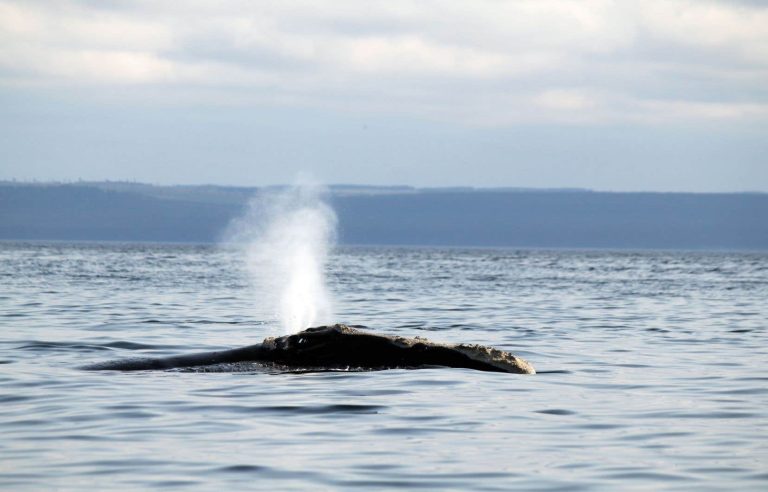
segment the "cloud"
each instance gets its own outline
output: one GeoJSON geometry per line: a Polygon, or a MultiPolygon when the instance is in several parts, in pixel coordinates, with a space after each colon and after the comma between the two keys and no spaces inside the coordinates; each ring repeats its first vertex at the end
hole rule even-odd
{"type": "Polygon", "coordinates": [[[31,1],[0,1],[0,83],[8,87],[35,86],[54,91],[83,86],[96,94],[115,86],[129,87],[138,100],[151,93],[166,102],[196,100],[208,103],[287,104],[361,111],[397,111],[422,117],[476,124],[504,125],[528,121],[590,123],[625,121],[736,120],[765,119],[768,106],[768,8],[746,2],[684,0],[612,1],[605,0],[439,1],[228,1],[162,1],[115,2],[31,1]]]}
{"type": "Polygon", "coordinates": [[[590,97],[578,91],[564,90],[547,90],[535,97],[535,102],[542,107],[548,109],[568,111],[587,110],[595,106],[595,101],[590,97]]]}
{"type": "Polygon", "coordinates": [[[765,69],[768,64],[768,8],[756,9],[730,3],[696,2],[651,2],[637,13],[643,17],[643,25],[647,27],[649,35],[672,45],[687,47],[710,55],[711,59],[717,60],[719,55],[748,66],[754,64],[765,69]]]}

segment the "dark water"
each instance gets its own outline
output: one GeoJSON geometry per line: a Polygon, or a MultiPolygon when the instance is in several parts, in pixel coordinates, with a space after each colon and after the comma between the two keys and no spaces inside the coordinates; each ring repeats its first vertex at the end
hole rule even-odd
{"type": "Polygon", "coordinates": [[[0,490],[78,490],[385,489],[403,487],[436,490],[766,490],[768,480],[768,255],[752,254],[567,252],[412,249],[350,249],[337,252],[329,269],[340,322],[366,325],[377,331],[499,346],[531,361],[541,374],[524,376],[455,369],[400,370],[366,373],[281,373],[87,372],[77,369],[81,364],[123,357],[157,356],[251,344],[280,331],[275,323],[258,316],[237,253],[198,246],[22,244],[0,243],[0,490]]]}

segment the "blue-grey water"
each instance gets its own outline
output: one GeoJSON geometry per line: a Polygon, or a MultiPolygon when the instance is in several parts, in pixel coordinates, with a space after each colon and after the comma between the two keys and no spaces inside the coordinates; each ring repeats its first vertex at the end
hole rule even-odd
{"type": "Polygon", "coordinates": [[[341,249],[333,255],[329,269],[330,287],[336,298],[337,321],[365,325],[378,332],[495,345],[532,361],[540,374],[526,376],[457,369],[392,370],[377,372],[284,373],[94,372],[77,369],[84,364],[126,357],[161,356],[251,344],[281,331],[276,322],[259,316],[238,252],[206,246],[0,243],[0,489],[7,490],[378,490],[394,488],[456,490],[765,490],[768,485],[768,260],[767,254],[723,253],[401,249],[341,249]]]}

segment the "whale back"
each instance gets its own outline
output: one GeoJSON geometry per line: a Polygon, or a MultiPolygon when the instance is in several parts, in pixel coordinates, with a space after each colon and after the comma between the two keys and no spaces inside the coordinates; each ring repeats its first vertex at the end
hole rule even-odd
{"type": "Polygon", "coordinates": [[[153,358],[127,359],[102,362],[82,367],[91,370],[119,370],[123,371],[175,369],[180,368],[205,368],[212,370],[230,371],[245,365],[249,369],[248,363],[275,364],[289,368],[313,371],[334,370],[375,370],[400,368],[449,367],[526,374],[535,374],[535,369],[528,362],[505,351],[479,345],[453,344],[436,343],[420,337],[410,338],[374,334],[341,324],[306,329],[293,335],[266,338],[263,343],[229,350],[181,355],[163,358],[153,358]]]}

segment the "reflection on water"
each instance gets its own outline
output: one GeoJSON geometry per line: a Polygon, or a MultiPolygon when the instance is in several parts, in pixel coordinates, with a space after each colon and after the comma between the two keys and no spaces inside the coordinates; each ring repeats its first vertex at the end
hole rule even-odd
{"type": "Polygon", "coordinates": [[[249,344],[280,331],[275,320],[258,319],[240,258],[233,253],[203,246],[23,244],[0,243],[0,485],[8,490],[219,489],[382,489],[399,487],[449,490],[655,490],[759,490],[768,485],[768,335],[768,256],[759,254],[643,253],[409,249],[346,249],[332,257],[329,274],[341,322],[365,325],[376,331],[500,346],[531,361],[541,374],[524,376],[455,369],[396,370],[379,372],[286,373],[255,370],[241,373],[141,372],[134,374],[78,371],[82,364],[121,357],[161,356],[249,344]]]}

